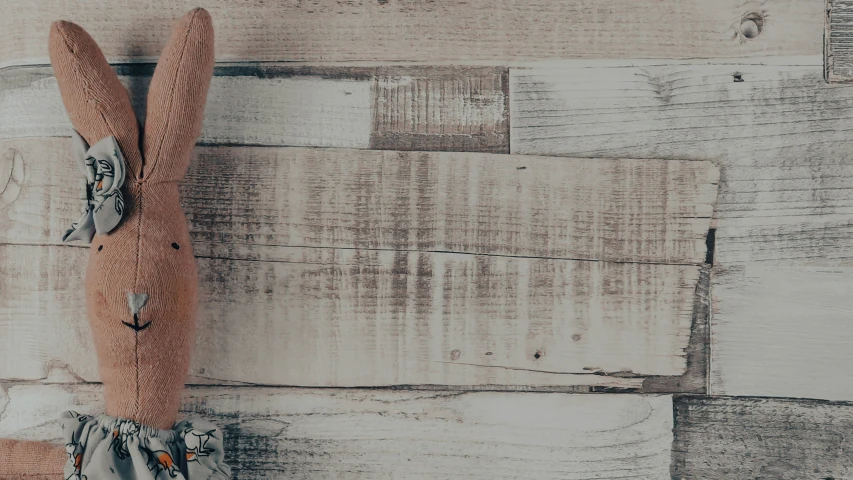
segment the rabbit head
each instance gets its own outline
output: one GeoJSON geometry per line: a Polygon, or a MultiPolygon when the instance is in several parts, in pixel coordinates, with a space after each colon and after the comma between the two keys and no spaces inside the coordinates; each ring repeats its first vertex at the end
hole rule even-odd
{"type": "Polygon", "coordinates": [[[176,420],[194,341],[198,280],[187,223],[179,203],[178,181],[182,179],[190,162],[191,151],[200,132],[205,101],[214,63],[212,22],[207,11],[198,8],[186,14],[176,26],[156,68],[149,88],[144,129],[141,133],[128,94],[93,39],[80,27],[67,21],[54,22],[50,32],[50,57],[65,107],[85,149],[113,136],[123,158],[124,181],[121,185],[121,219],[107,234],[96,233],[92,239],[85,279],[88,315],[94,336],[101,378],[104,384],[108,414],[159,428],[171,428],[176,420]]]}

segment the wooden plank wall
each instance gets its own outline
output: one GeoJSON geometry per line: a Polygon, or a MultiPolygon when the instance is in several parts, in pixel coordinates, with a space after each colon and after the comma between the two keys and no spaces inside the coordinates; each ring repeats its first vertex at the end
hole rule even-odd
{"type": "Polygon", "coordinates": [[[512,72],[513,153],[615,157],[629,152],[641,158],[714,158],[721,168],[720,192],[716,207],[714,263],[715,309],[712,327],[712,392],[717,394],[801,396],[849,400],[836,371],[815,369],[818,364],[834,365],[841,359],[829,346],[845,336],[849,305],[844,299],[850,285],[838,279],[849,278],[850,258],[847,232],[853,232],[849,172],[853,172],[844,123],[853,113],[847,87],[826,84],[814,66],[686,65],[669,66],[534,69],[512,72]],[[541,117],[536,108],[549,104],[548,117],[541,117]],[[815,309],[826,309],[829,315],[816,320],[815,309]],[[829,320],[836,310],[838,322],[829,320]]]}
{"type": "MultiPolygon", "coordinates": [[[[235,2],[204,0],[217,26],[217,63],[199,148],[181,188],[201,275],[202,322],[183,409],[222,424],[236,478],[530,478],[839,479],[853,476],[848,441],[853,395],[850,351],[853,277],[853,161],[848,124],[853,116],[853,92],[848,85],[849,1],[833,0],[758,2],[554,0],[235,2]]],[[[89,412],[102,408],[97,369],[83,307],[81,277],[86,250],[57,241],[79,209],[67,138],[69,126],[47,59],[46,27],[58,17],[77,21],[94,34],[127,87],[141,118],[153,62],[174,20],[196,3],[115,2],[94,7],[87,0],[1,3],[0,61],[0,437],[58,440],[57,414],[68,407],[89,412]]]]}

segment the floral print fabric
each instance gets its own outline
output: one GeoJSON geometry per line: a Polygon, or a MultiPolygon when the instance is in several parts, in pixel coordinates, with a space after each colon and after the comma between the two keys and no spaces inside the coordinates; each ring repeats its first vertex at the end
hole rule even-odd
{"type": "Polygon", "coordinates": [[[230,479],[230,468],[224,463],[223,438],[221,430],[204,420],[183,420],[170,430],[159,430],[131,421],[103,415],[95,417],[66,411],[61,417],[65,445],[69,458],[63,475],[66,480],[96,480],[107,479],[140,480],[220,480],[230,479]]]}
{"type": "Polygon", "coordinates": [[[125,161],[116,139],[112,136],[106,137],[90,147],[75,130],[72,137],[74,153],[80,171],[85,178],[83,189],[83,216],[63,235],[63,242],[79,240],[89,244],[95,234],[107,234],[119,224],[124,212],[124,201],[121,190],[125,180],[125,161]]]}

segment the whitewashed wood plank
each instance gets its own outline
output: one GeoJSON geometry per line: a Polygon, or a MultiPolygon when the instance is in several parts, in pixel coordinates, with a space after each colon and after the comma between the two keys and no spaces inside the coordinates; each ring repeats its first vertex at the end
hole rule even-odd
{"type": "Polygon", "coordinates": [[[825,43],[824,53],[825,57],[825,76],[828,82],[853,82],[853,30],[853,3],[849,0],[826,0],[826,19],[824,39],[825,43]]]}
{"type": "MultiPolygon", "coordinates": [[[[450,67],[432,68],[403,67],[383,68],[329,68],[274,65],[220,65],[214,70],[200,142],[204,144],[245,144],[279,146],[318,146],[404,150],[509,152],[507,69],[450,67]]],[[[10,70],[0,74],[0,138],[68,136],[71,129],[49,67],[30,67],[10,70]]],[[[129,90],[136,111],[143,119],[148,85],[153,68],[149,65],[117,65],[116,69],[122,82],[129,90]]]]}
{"type": "MultiPolygon", "coordinates": [[[[437,153],[295,148],[201,147],[181,189],[194,242],[233,245],[279,245],[461,252],[503,255],[702,265],[706,252],[705,241],[713,209],[718,171],[710,162],[630,160],[591,160],[464,153],[437,153]]],[[[0,141],[4,164],[13,164],[26,173],[14,201],[10,195],[0,221],[0,243],[56,244],[82,207],[76,169],[69,157],[70,140],[55,138],[0,141]]]]}
{"type": "Polygon", "coordinates": [[[0,57],[6,66],[47,62],[47,34],[50,23],[60,18],[78,22],[90,31],[112,61],[157,56],[174,22],[189,8],[200,5],[211,11],[217,35],[216,54],[218,60],[337,62],[502,62],[516,60],[567,58],[681,58],[821,54],[824,17],[824,0],[784,0],[773,3],[705,0],[638,2],[631,0],[616,0],[603,3],[593,0],[534,0],[402,2],[398,1],[342,2],[331,0],[308,2],[265,2],[258,0],[236,3],[223,0],[199,0],[191,5],[178,1],[165,5],[123,0],[105,4],[82,1],[52,0],[40,2],[38,10],[25,0],[5,0],[4,11],[16,13],[0,18],[0,57]]]}
{"type": "Polygon", "coordinates": [[[686,396],[675,399],[675,440],[673,446],[672,478],[704,480],[713,479],[766,479],[789,480],[814,479],[844,479],[853,477],[853,461],[848,453],[852,446],[850,432],[853,427],[853,404],[795,399],[715,398],[686,396]]]}
{"type": "Polygon", "coordinates": [[[847,366],[853,364],[853,351],[848,347],[853,334],[853,268],[780,267],[752,264],[727,268],[716,273],[713,282],[713,293],[716,299],[712,325],[711,366],[712,394],[820,398],[834,400],[853,400],[853,374],[847,366]]]}
{"type": "MultiPolygon", "coordinates": [[[[319,146],[367,148],[370,143],[372,121],[371,104],[371,83],[369,79],[327,79],[314,76],[277,76],[219,75],[212,79],[199,143],[319,146]]],[[[63,106],[55,79],[48,68],[18,69],[2,74],[0,91],[0,138],[69,136],[71,127],[63,106]]],[[[140,68],[120,68],[122,83],[129,88],[136,109],[144,122],[144,107],[150,76],[150,67],[140,68]]]]}
{"type": "MultiPolygon", "coordinates": [[[[699,267],[347,249],[246,246],[239,249],[213,244],[197,246],[201,293],[198,337],[191,374],[201,378],[252,383],[317,386],[450,385],[511,385],[548,386],[594,385],[630,389],[640,388],[646,375],[683,375],[693,312],[693,295],[698,279],[699,267]]],[[[4,272],[0,294],[0,338],[7,339],[0,369],[0,378],[63,381],[97,381],[96,360],[86,317],[82,278],[88,248],[2,245],[0,251],[4,272]]]]}
{"type": "MultiPolygon", "coordinates": [[[[234,469],[235,479],[293,478],[298,479],[334,478],[370,480],[380,478],[415,479],[442,478],[511,479],[532,476],[541,479],[637,478],[648,479],[669,479],[673,424],[672,401],[670,396],[526,394],[483,392],[427,392],[206,387],[188,389],[183,406],[184,414],[202,416],[224,428],[226,460],[234,469]]],[[[7,393],[9,403],[0,422],[0,436],[59,441],[59,424],[53,420],[65,408],[93,414],[103,409],[100,386],[12,386],[7,393]]]]}
{"type": "Polygon", "coordinates": [[[818,66],[715,65],[677,65],[511,70],[511,128],[513,153],[598,157],[673,158],[716,161],[721,169],[720,195],[716,206],[716,262],[726,266],[749,262],[815,265],[853,265],[853,159],[849,124],[853,118],[853,89],[824,82],[818,66]]]}

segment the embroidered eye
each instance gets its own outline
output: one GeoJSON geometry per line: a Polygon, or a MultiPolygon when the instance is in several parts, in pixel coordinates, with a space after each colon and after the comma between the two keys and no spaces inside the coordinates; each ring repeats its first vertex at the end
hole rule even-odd
{"type": "Polygon", "coordinates": [[[99,252],[103,249],[103,245],[99,245],[97,249],[98,253],[99,252]]]}
{"type": "Polygon", "coordinates": [[[172,243],[171,246],[173,248],[176,250],[180,249],[180,246],[176,243],[172,243]]]}

